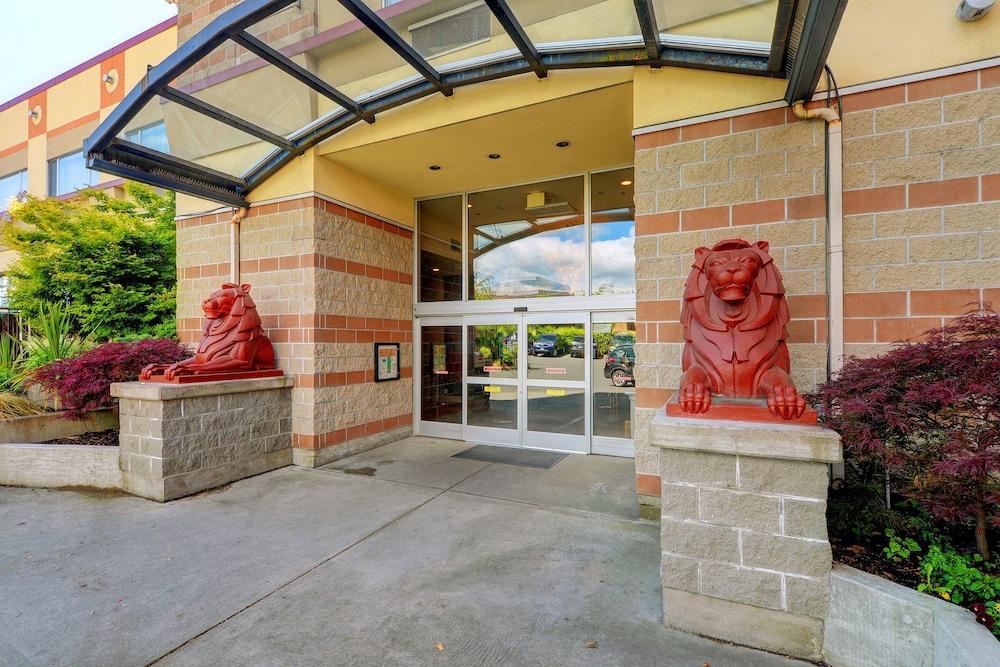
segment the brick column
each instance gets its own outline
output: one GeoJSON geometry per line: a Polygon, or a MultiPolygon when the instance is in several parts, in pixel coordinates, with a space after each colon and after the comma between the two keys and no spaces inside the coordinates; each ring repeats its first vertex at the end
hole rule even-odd
{"type": "Polygon", "coordinates": [[[667,417],[664,413],[652,419],[651,441],[660,448],[662,560],[661,568],[665,625],[681,630],[813,661],[821,660],[832,556],[826,528],[827,464],[842,461],[838,434],[823,427],[667,417]]]}

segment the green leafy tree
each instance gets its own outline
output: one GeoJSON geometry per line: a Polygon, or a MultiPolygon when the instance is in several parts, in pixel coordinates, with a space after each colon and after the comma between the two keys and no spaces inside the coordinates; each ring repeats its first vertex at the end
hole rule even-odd
{"type": "Polygon", "coordinates": [[[12,305],[30,318],[43,314],[46,304],[59,303],[95,340],[126,339],[175,335],[176,270],[175,265],[176,235],[174,221],[175,209],[173,192],[160,196],[152,188],[130,182],[125,188],[130,198],[119,200],[99,191],[87,191],[83,196],[68,200],[30,198],[13,206],[11,213],[14,223],[4,226],[3,241],[21,255],[10,269],[12,305]]]}

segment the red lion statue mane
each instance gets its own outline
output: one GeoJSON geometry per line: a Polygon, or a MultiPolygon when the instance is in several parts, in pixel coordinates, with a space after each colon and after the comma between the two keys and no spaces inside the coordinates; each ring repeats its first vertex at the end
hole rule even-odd
{"type": "Polygon", "coordinates": [[[765,240],[752,244],[744,240],[729,239],[721,241],[711,248],[700,247],[695,250],[695,260],[686,282],[681,317],[685,342],[678,402],[684,412],[701,413],[709,411],[713,394],[736,398],[766,398],[770,412],[785,419],[796,419],[804,413],[805,403],[791,379],[786,326],[790,318],[781,276],[768,251],[770,246],[765,240]]]}
{"type": "Polygon", "coordinates": [[[225,283],[202,302],[204,315],[202,339],[194,357],[170,365],[152,364],[144,368],[140,375],[140,380],[149,380],[155,375],[162,374],[164,379],[170,381],[181,375],[236,373],[275,369],[275,355],[271,341],[265,336],[256,307],[249,294],[251,288],[250,284],[225,283]]]}

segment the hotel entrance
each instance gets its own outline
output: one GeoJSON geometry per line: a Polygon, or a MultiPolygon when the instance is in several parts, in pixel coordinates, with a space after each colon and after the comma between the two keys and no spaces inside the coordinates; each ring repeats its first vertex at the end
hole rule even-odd
{"type": "Polygon", "coordinates": [[[633,456],[635,327],[634,221],[632,167],[628,167],[474,193],[465,193],[418,202],[416,313],[414,350],[416,431],[421,434],[505,446],[624,456],[633,456]]]}

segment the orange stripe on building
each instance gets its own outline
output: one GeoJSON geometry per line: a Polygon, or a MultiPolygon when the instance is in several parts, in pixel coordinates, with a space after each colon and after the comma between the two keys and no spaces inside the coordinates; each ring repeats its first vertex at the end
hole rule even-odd
{"type": "Polygon", "coordinates": [[[12,146],[6,149],[0,150],[0,159],[16,153],[22,150],[26,150],[28,147],[28,143],[29,142],[25,141],[18,144],[12,146]]]}
{"type": "Polygon", "coordinates": [[[55,137],[87,124],[93,122],[100,120],[100,112],[94,112],[87,115],[48,131],[47,135],[50,137],[55,137]]]}

